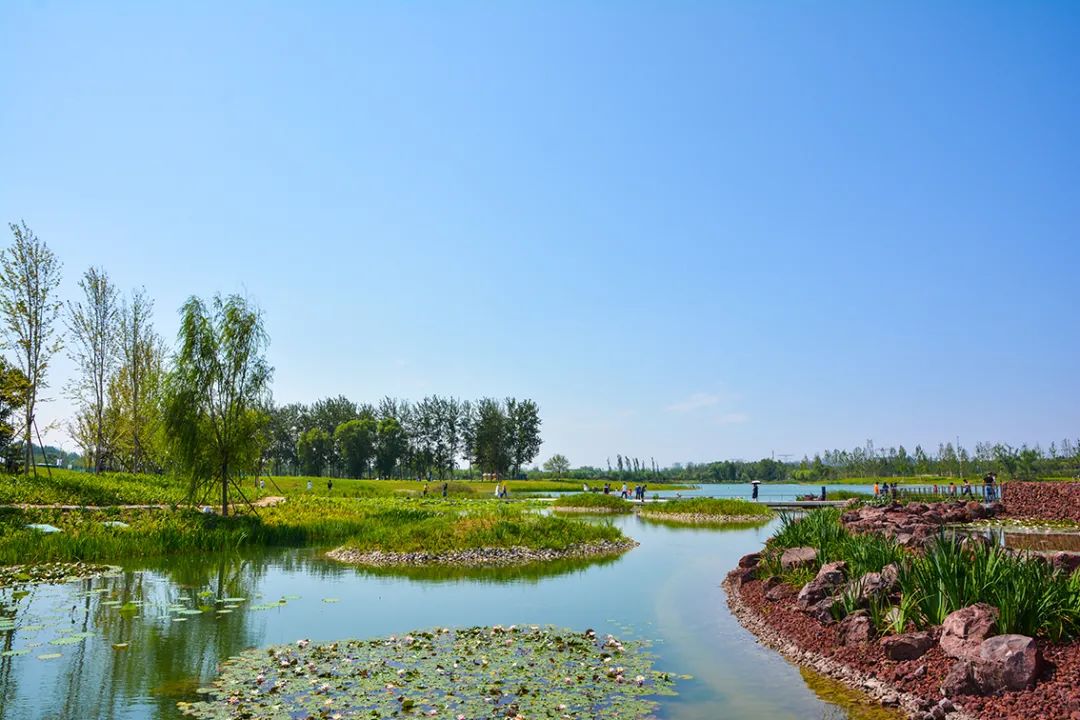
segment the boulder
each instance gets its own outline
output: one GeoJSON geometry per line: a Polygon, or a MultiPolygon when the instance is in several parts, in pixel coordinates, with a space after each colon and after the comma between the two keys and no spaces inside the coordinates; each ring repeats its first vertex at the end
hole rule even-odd
{"type": "Polygon", "coordinates": [[[1061,551],[1053,554],[1050,559],[1051,564],[1055,569],[1059,569],[1063,572],[1068,575],[1072,574],[1076,569],[1080,568],[1080,553],[1061,551]]]}
{"type": "Polygon", "coordinates": [[[835,619],[832,613],[832,609],[836,602],[835,598],[831,597],[826,597],[818,602],[806,608],[805,611],[809,616],[821,623],[826,625],[834,623],[835,619]]]}
{"type": "Polygon", "coordinates": [[[873,624],[865,611],[856,611],[843,619],[840,624],[838,637],[841,645],[850,645],[866,643],[873,639],[874,633],[873,624]]]}
{"type": "Polygon", "coordinates": [[[1042,658],[1034,640],[1027,636],[1012,634],[995,636],[985,639],[980,646],[978,657],[974,664],[974,677],[983,692],[988,694],[1002,690],[1022,690],[1032,688],[1042,669],[1042,658]]]}
{"type": "Polygon", "coordinates": [[[813,565],[817,560],[817,550],[809,547],[786,548],[781,557],[781,566],[783,570],[787,571],[802,567],[808,567],[813,565]]]}
{"type": "Polygon", "coordinates": [[[826,598],[830,596],[844,583],[847,565],[843,560],[823,565],[814,580],[810,581],[800,590],[797,600],[799,607],[806,610],[811,606],[816,605],[826,598]]]}
{"type": "Polygon", "coordinates": [[[918,659],[933,647],[933,638],[928,632],[914,632],[900,635],[886,637],[882,639],[881,644],[887,658],[897,661],[918,659]]]}
{"type": "Polygon", "coordinates": [[[981,694],[980,688],[975,679],[972,660],[960,659],[949,670],[941,685],[941,692],[945,697],[950,698],[966,695],[976,695],[981,694]]]}
{"type": "Polygon", "coordinates": [[[762,581],[762,588],[763,592],[767,593],[771,590],[777,586],[783,584],[779,577],[775,576],[771,576],[762,581]]]}
{"type": "Polygon", "coordinates": [[[899,566],[895,563],[890,563],[882,568],[881,575],[882,580],[887,583],[889,594],[896,592],[899,588],[899,566]]]}
{"type": "Polygon", "coordinates": [[[992,635],[999,614],[997,609],[986,604],[980,603],[953,612],[945,618],[939,643],[943,651],[951,657],[973,659],[978,657],[981,643],[992,635]]]}
{"type": "Polygon", "coordinates": [[[781,582],[773,587],[765,593],[765,598],[772,602],[776,602],[793,597],[797,594],[797,590],[786,584],[781,582]]]}
{"type": "Polygon", "coordinates": [[[757,567],[761,559],[761,552],[753,553],[745,555],[739,560],[738,565],[741,568],[753,568],[757,567]]]}

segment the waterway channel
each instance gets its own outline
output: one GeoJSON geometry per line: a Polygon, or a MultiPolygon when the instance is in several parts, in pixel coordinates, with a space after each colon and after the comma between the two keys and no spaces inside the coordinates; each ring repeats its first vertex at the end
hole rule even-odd
{"type": "Polygon", "coordinates": [[[614,561],[497,571],[414,571],[408,574],[374,573],[333,563],[313,549],[183,557],[127,566],[115,576],[59,585],[35,586],[25,596],[0,589],[0,616],[14,617],[12,630],[0,631],[0,650],[12,653],[0,658],[0,719],[37,720],[44,718],[179,718],[176,701],[199,699],[194,690],[214,677],[219,662],[245,649],[309,638],[314,641],[385,636],[420,628],[504,624],[549,624],[653,640],[657,668],[693,677],[679,682],[677,698],[663,698],[659,717],[674,720],[840,719],[863,720],[891,717],[875,707],[854,703],[829,682],[805,673],[758,644],[730,615],[720,583],[741,555],[759,548],[777,521],[761,527],[730,530],[672,527],[629,516],[595,521],[617,523],[641,545],[614,561]]]}

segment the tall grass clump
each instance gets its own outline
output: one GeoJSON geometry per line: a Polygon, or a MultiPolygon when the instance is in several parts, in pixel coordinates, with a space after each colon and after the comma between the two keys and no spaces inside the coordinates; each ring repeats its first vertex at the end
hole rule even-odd
{"type": "Polygon", "coordinates": [[[1019,556],[1000,546],[979,542],[961,542],[957,538],[941,536],[920,555],[912,555],[902,564],[899,578],[902,595],[913,598],[918,613],[917,626],[940,625],[950,613],[979,601],[998,608],[997,630],[1001,633],[1015,633],[1045,637],[1055,641],[1080,635],[1080,575],[1067,576],[1040,558],[1019,556]]]}
{"type": "Polygon", "coordinates": [[[772,512],[766,505],[735,498],[683,498],[647,505],[643,510],[647,509],[649,515],[691,515],[725,517],[757,517],[766,518],[771,517],[772,512]]]}

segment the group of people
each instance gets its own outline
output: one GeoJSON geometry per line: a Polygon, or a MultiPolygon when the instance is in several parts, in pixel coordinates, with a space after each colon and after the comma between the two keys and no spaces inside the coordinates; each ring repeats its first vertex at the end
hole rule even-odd
{"type": "MultiPolygon", "coordinates": [[[[496,498],[503,499],[507,498],[509,493],[508,487],[505,482],[500,482],[496,484],[494,493],[496,498]]],[[[444,492],[444,498],[445,496],[445,490],[444,492]]]]}
{"type": "MultiPolygon", "coordinates": [[[[984,476],[982,482],[983,486],[982,493],[984,501],[989,503],[997,499],[998,491],[998,486],[996,473],[990,472],[984,476]]],[[[959,495],[975,498],[974,488],[969,479],[964,478],[962,482],[962,486],[959,490],[959,495]]],[[[950,482],[949,489],[949,494],[955,497],[958,493],[958,489],[955,482],[950,482]]]]}
{"type": "MultiPolygon", "coordinates": [[[[982,492],[983,500],[988,503],[998,499],[998,486],[996,473],[990,472],[984,476],[982,481],[983,487],[982,492]]],[[[964,478],[959,489],[955,481],[950,481],[947,494],[954,497],[965,496],[975,499],[975,489],[971,482],[968,478],[964,478]]],[[[883,496],[890,495],[895,499],[897,492],[897,485],[894,481],[891,485],[886,481],[881,486],[875,481],[873,491],[875,496],[883,496]]],[[[936,484],[933,491],[937,492],[938,487],[936,484]]]]}
{"type": "MultiPolygon", "coordinates": [[[[631,490],[624,482],[619,493],[622,499],[627,500],[631,498],[631,491],[633,495],[633,499],[644,502],[647,489],[647,484],[642,484],[636,486],[631,490]]],[[[602,490],[603,494],[607,495],[612,493],[611,483],[604,483],[602,490]]],[[[583,486],[583,492],[593,492],[586,482],[583,486]]]]}
{"type": "Polygon", "coordinates": [[[874,483],[873,490],[875,496],[890,496],[895,499],[897,492],[897,485],[895,481],[890,486],[890,483],[886,481],[880,485],[876,482],[874,483]]]}

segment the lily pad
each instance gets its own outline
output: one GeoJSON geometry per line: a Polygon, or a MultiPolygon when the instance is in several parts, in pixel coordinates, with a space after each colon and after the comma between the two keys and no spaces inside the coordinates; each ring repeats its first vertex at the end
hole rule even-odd
{"type": "Polygon", "coordinates": [[[324,598],[323,597],[322,602],[327,603],[336,603],[340,602],[340,598],[324,598]]]}
{"type": "Polygon", "coordinates": [[[226,662],[212,687],[199,689],[208,699],[178,705],[184,714],[206,720],[239,717],[279,720],[302,717],[320,717],[347,710],[349,717],[395,717],[407,714],[455,718],[506,717],[564,717],[635,720],[651,717],[658,708],[657,697],[674,694],[672,676],[654,670],[647,643],[555,628],[493,627],[429,630],[381,639],[315,644],[302,640],[295,644],[248,651],[226,662]]]}
{"type": "Polygon", "coordinates": [[[11,650],[0,652],[0,657],[8,657],[24,655],[30,651],[27,649],[19,649],[17,650],[11,650]]]}
{"type": "Polygon", "coordinates": [[[46,654],[41,654],[36,657],[40,660],[49,660],[56,659],[62,657],[62,653],[44,653],[46,654]]]}

